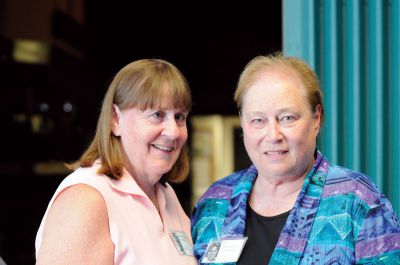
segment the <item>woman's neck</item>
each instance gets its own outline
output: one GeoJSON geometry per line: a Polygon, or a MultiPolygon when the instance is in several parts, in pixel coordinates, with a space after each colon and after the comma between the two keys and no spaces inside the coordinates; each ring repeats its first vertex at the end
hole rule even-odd
{"type": "Polygon", "coordinates": [[[306,176],[311,169],[314,163],[314,160],[312,160],[304,173],[299,176],[295,176],[291,178],[279,179],[281,178],[269,178],[259,174],[253,186],[249,199],[249,203],[253,210],[259,214],[265,216],[274,216],[288,211],[293,208],[294,204],[303,185],[306,176]]]}
{"type": "Polygon", "coordinates": [[[136,172],[131,165],[126,165],[125,167],[128,172],[133,179],[134,179],[137,184],[143,191],[152,202],[158,207],[156,194],[157,186],[158,182],[156,181],[151,181],[159,178],[154,177],[154,178],[150,177],[145,174],[141,174],[140,172],[136,172]]]}

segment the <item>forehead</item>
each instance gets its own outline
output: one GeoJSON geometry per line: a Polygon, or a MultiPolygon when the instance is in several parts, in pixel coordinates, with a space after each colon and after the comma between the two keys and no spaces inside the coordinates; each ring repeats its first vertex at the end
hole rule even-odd
{"type": "Polygon", "coordinates": [[[256,76],[243,97],[243,108],[251,109],[260,107],[260,106],[272,108],[276,108],[280,107],[284,108],[298,106],[308,105],[308,103],[305,90],[301,80],[297,75],[292,72],[277,70],[265,70],[256,76]]]}

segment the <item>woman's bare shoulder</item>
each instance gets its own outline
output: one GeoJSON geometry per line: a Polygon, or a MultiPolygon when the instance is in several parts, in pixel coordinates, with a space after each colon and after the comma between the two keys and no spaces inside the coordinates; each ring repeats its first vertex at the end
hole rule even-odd
{"type": "Polygon", "coordinates": [[[77,264],[108,264],[112,263],[113,253],[114,246],[113,246],[109,232],[108,217],[106,205],[102,195],[97,190],[90,186],[85,184],[78,184],[67,188],[58,195],[51,207],[48,213],[43,232],[43,239],[38,256],[37,264],[57,264],[61,260],[66,263],[77,264]]]}

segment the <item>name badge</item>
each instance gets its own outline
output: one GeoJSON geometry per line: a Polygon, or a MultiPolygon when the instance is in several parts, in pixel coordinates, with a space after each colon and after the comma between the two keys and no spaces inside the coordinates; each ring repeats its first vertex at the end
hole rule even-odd
{"type": "Polygon", "coordinates": [[[187,236],[184,232],[178,231],[174,231],[170,233],[170,235],[175,246],[178,251],[181,255],[192,256],[193,256],[193,246],[189,240],[187,236]]]}
{"type": "Polygon", "coordinates": [[[204,263],[222,263],[237,262],[239,258],[245,244],[247,240],[247,237],[242,237],[240,238],[229,238],[222,240],[211,240],[208,245],[204,255],[203,256],[201,262],[204,263]]]}

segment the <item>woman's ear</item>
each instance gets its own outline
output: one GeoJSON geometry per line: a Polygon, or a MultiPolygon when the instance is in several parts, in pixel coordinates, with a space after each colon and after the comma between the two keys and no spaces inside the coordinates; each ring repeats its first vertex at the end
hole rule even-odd
{"type": "Polygon", "coordinates": [[[240,110],[238,113],[241,127],[243,130],[243,120],[242,113],[240,110]]]}
{"type": "Polygon", "coordinates": [[[320,131],[321,119],[321,105],[318,104],[315,108],[315,110],[313,114],[314,123],[314,127],[318,133],[320,131]]]}
{"type": "Polygon", "coordinates": [[[112,133],[116,136],[120,136],[121,134],[121,113],[117,105],[113,104],[112,122],[112,133]]]}

